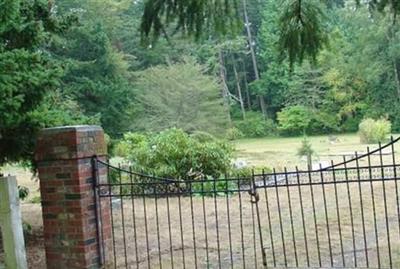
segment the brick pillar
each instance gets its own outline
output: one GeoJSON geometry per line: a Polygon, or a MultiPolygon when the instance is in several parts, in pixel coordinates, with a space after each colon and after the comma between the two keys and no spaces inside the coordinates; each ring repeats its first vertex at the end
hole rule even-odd
{"type": "MultiPolygon", "coordinates": [[[[111,236],[110,211],[109,205],[104,200],[101,209],[101,222],[96,221],[95,199],[93,185],[93,176],[91,160],[94,155],[104,160],[107,153],[107,148],[102,128],[97,126],[69,126],[44,129],[39,135],[36,148],[35,157],[38,166],[42,204],[42,209],[47,267],[48,269],[101,268],[101,255],[104,245],[105,260],[107,265],[112,260],[108,258],[111,250],[110,240],[111,236]],[[98,240],[98,234],[101,234],[104,240],[98,240]],[[98,223],[102,232],[98,232],[97,227],[98,223]]],[[[108,179],[104,169],[100,169],[97,174],[102,183],[108,179]]]]}

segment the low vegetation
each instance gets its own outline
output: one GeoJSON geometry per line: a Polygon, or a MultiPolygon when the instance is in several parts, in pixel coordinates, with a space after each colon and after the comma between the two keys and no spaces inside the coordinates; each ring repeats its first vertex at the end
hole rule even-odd
{"type": "Polygon", "coordinates": [[[234,121],[234,125],[236,129],[239,133],[236,138],[246,137],[251,138],[259,137],[272,136],[277,135],[277,129],[276,125],[273,120],[269,119],[265,119],[262,114],[254,112],[246,113],[246,117],[245,119],[234,121]]]}
{"type": "Polygon", "coordinates": [[[116,154],[124,156],[131,164],[136,171],[144,171],[149,174],[165,177],[179,179],[189,179],[204,176],[218,177],[229,172],[233,155],[233,147],[228,143],[217,139],[209,134],[201,133],[195,133],[191,135],[180,129],[172,128],[159,133],[146,135],[134,133],[128,133],[124,135],[124,139],[116,146],[116,154]]]}
{"type": "Polygon", "coordinates": [[[391,132],[391,124],[388,120],[383,118],[376,120],[369,118],[365,118],[359,125],[359,131],[360,141],[363,143],[374,143],[383,142],[387,139],[391,132]]]}
{"type": "Polygon", "coordinates": [[[305,135],[301,143],[301,147],[299,149],[298,147],[297,155],[301,157],[304,156],[307,158],[307,165],[309,168],[312,167],[312,156],[314,153],[314,151],[311,144],[306,136],[305,135]]]}

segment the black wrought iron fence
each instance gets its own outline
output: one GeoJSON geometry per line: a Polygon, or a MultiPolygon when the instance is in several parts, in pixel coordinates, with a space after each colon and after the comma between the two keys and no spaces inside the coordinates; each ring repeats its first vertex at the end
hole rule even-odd
{"type": "Polygon", "coordinates": [[[394,144],[400,139],[393,140],[389,143],[363,155],[354,154],[355,158],[315,170],[274,171],[270,173],[253,174],[249,177],[214,179],[204,178],[183,180],[169,179],[137,173],[96,160],[99,169],[107,169],[110,181],[106,184],[97,185],[100,200],[107,200],[111,206],[113,257],[116,268],[394,268],[400,268],[400,234],[398,180],[399,166],[396,161],[394,144]]]}

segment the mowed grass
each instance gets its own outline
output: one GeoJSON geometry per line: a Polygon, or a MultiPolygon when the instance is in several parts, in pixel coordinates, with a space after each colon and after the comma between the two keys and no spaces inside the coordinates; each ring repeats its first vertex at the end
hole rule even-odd
{"type": "MultiPolygon", "coordinates": [[[[300,168],[307,168],[306,158],[302,158],[297,155],[298,150],[301,146],[303,137],[266,137],[268,138],[246,139],[238,140],[233,142],[236,149],[236,159],[245,160],[250,166],[275,168],[280,171],[285,167],[292,171],[297,165],[300,168]]],[[[328,162],[332,160],[336,163],[343,161],[343,154],[349,159],[356,150],[359,154],[366,153],[368,146],[372,150],[378,147],[378,144],[365,144],[361,143],[358,134],[341,134],[339,135],[334,135],[335,141],[327,135],[321,136],[312,136],[308,137],[309,140],[315,153],[313,156],[313,163],[328,162]]],[[[396,156],[400,151],[400,145],[396,143],[395,148],[396,156]]],[[[391,152],[390,147],[383,152],[391,152]]],[[[394,134],[393,137],[397,138],[400,134],[394,134]]]]}

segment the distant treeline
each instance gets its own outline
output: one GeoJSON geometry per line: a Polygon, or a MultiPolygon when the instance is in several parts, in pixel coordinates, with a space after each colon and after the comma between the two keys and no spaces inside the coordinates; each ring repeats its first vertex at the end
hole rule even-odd
{"type": "Polygon", "coordinates": [[[247,0],[239,7],[242,31],[235,35],[221,35],[208,31],[196,39],[184,37],[171,23],[155,41],[145,43],[139,30],[144,9],[144,1],[118,0],[88,1],[68,0],[44,1],[17,0],[5,2],[0,14],[0,163],[31,158],[36,131],[47,126],[88,123],[101,124],[110,138],[119,138],[128,131],[157,132],[174,126],[190,133],[205,131],[218,136],[234,138],[245,136],[250,137],[280,134],[289,135],[356,131],[362,118],[385,118],[391,121],[393,131],[400,131],[400,29],[393,16],[369,9],[361,4],[355,9],[356,1],[333,1],[328,7],[321,4],[320,9],[325,15],[323,28],[328,38],[316,58],[291,65],[280,49],[281,13],[286,11],[277,0],[267,1],[247,0]]]}

